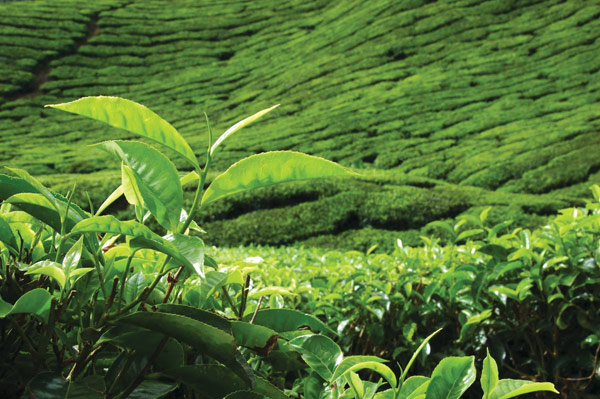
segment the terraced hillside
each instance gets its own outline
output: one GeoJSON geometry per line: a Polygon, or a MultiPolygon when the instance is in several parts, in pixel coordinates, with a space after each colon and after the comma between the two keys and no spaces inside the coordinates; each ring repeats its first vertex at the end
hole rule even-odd
{"type": "Polygon", "coordinates": [[[87,189],[96,205],[119,183],[112,161],[85,145],[108,139],[129,137],[127,132],[111,130],[95,122],[41,107],[45,104],[69,101],[87,95],[117,95],[141,102],[174,124],[201,155],[207,140],[201,112],[207,111],[217,132],[256,111],[276,103],[283,104],[261,122],[240,132],[223,146],[216,164],[222,170],[242,156],[273,149],[292,149],[328,158],[363,171],[364,179],[312,182],[265,189],[230,199],[205,210],[201,218],[213,244],[302,244],[364,248],[379,242],[384,249],[400,237],[413,244],[427,223],[492,206],[491,221],[511,218],[519,225],[532,226],[544,222],[544,216],[587,196],[587,187],[600,179],[600,1],[555,0],[367,1],[210,1],[97,0],[0,2],[0,164],[25,168],[64,193],[76,179],[80,198],[87,189]]]}

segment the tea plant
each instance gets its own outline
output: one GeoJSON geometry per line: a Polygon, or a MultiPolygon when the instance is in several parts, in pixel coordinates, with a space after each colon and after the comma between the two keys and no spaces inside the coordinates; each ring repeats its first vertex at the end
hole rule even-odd
{"type": "Polygon", "coordinates": [[[197,209],[230,194],[285,181],[350,174],[346,169],[330,161],[294,152],[274,152],[259,154],[243,159],[215,178],[205,191],[204,186],[211,162],[220,144],[232,134],[274,108],[264,110],[235,124],[213,142],[210,128],[206,161],[202,167],[186,141],[172,126],[145,107],[127,100],[111,97],[89,97],[51,107],[90,117],[137,134],[169,148],[188,162],[195,170],[181,178],[172,162],[163,153],[147,144],[133,141],[109,141],[97,145],[121,163],[122,183],[92,216],[71,201],[73,191],[65,197],[50,191],[24,170],[10,169],[17,177],[0,175],[0,194],[3,201],[0,217],[1,264],[0,311],[2,334],[2,390],[15,398],[22,391],[34,396],[44,392],[53,397],[162,397],[183,384],[188,393],[220,398],[234,391],[251,390],[273,398],[284,397],[282,392],[254,373],[248,362],[250,350],[264,356],[272,350],[279,332],[252,322],[284,318],[295,326],[308,325],[318,332],[326,327],[315,318],[292,311],[272,314],[251,306],[248,300],[249,279],[242,270],[216,270],[217,264],[205,253],[202,240],[189,232],[200,228],[192,221],[197,209]],[[102,212],[122,194],[135,208],[136,220],[122,221],[111,215],[101,216],[102,212]],[[188,212],[182,208],[182,184],[197,183],[195,199],[188,212]],[[161,236],[144,225],[151,217],[168,233],[161,236]],[[219,309],[220,315],[208,310],[219,309]]]}

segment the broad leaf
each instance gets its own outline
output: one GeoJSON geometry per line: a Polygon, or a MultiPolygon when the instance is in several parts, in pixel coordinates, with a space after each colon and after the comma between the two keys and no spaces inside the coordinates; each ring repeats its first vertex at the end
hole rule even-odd
{"type": "Polygon", "coordinates": [[[188,236],[180,234],[170,234],[164,237],[167,241],[171,242],[188,261],[192,265],[195,272],[200,276],[204,276],[204,243],[200,238],[188,236]]]}
{"type": "Polygon", "coordinates": [[[474,356],[468,357],[446,357],[437,365],[432,374],[431,379],[426,394],[426,399],[457,399],[474,383],[476,376],[476,371],[474,363],[474,356]]]}
{"type": "MultiPolygon", "coordinates": [[[[283,332],[295,331],[302,327],[308,326],[313,332],[328,332],[335,336],[335,332],[314,316],[302,313],[296,310],[288,309],[266,309],[258,312],[253,323],[262,325],[280,333],[283,332]]],[[[249,320],[251,316],[245,316],[245,321],[249,320]]]]}
{"type": "Polygon", "coordinates": [[[17,243],[13,232],[9,224],[4,219],[0,214],[0,241],[4,243],[7,247],[13,254],[17,253],[18,244],[17,243]]]}
{"type": "Polygon", "coordinates": [[[27,270],[26,274],[39,275],[44,275],[50,277],[56,281],[60,285],[61,291],[64,287],[66,282],[66,277],[61,264],[51,261],[47,260],[43,260],[33,265],[27,270]]]}
{"type": "Polygon", "coordinates": [[[484,394],[482,399],[489,399],[491,394],[493,393],[498,383],[498,369],[496,361],[491,357],[488,348],[487,355],[483,362],[483,366],[481,375],[480,380],[481,386],[484,394]]]}
{"type": "Polygon", "coordinates": [[[24,397],[40,399],[101,399],[105,397],[103,393],[103,387],[89,386],[85,384],[85,379],[81,382],[69,382],[60,376],[50,372],[44,372],[37,375],[29,381],[25,389],[24,397]]]}
{"type": "Polygon", "coordinates": [[[159,399],[164,398],[171,392],[175,390],[178,386],[177,384],[173,383],[170,384],[158,381],[153,380],[145,379],[135,389],[131,394],[126,397],[129,399],[159,399]]]}
{"type": "Polygon", "coordinates": [[[541,391],[549,391],[558,394],[559,392],[557,391],[552,383],[542,383],[529,381],[509,379],[503,379],[498,382],[495,390],[490,394],[490,399],[507,399],[529,393],[541,391]]]}
{"type": "Polygon", "coordinates": [[[227,395],[222,399],[270,399],[270,398],[262,394],[257,393],[253,391],[245,390],[243,391],[237,391],[227,395]]]}
{"type": "Polygon", "coordinates": [[[37,288],[26,293],[18,299],[9,311],[6,306],[2,306],[2,309],[7,312],[0,314],[0,318],[6,317],[6,316],[20,313],[33,314],[38,316],[47,323],[49,317],[52,299],[52,295],[47,291],[41,288],[37,288]]]}
{"type": "Polygon", "coordinates": [[[232,333],[238,345],[253,349],[262,356],[267,356],[276,344],[278,336],[276,332],[266,327],[241,321],[232,321],[231,324],[232,333]]]}
{"type": "Polygon", "coordinates": [[[420,392],[424,394],[426,391],[427,385],[430,380],[430,377],[418,376],[409,377],[403,384],[398,394],[397,399],[408,399],[412,394],[416,392],[420,392]]]}
{"type": "MultiPolygon", "coordinates": [[[[183,193],[177,170],[171,161],[159,151],[144,143],[127,141],[110,141],[99,144],[99,147],[123,162],[133,173],[126,174],[130,181],[138,190],[133,190],[142,197],[144,206],[148,209],[161,225],[174,232],[179,222],[183,200],[183,193]]],[[[124,189],[128,186],[123,184],[124,189]]],[[[126,195],[129,190],[125,190],[126,195]]]]}
{"type": "Polygon", "coordinates": [[[251,116],[244,119],[236,123],[224,132],[215,142],[212,146],[210,150],[210,154],[212,155],[216,148],[229,136],[237,131],[253,122],[272,110],[279,106],[279,104],[271,107],[260,111],[251,116]]]}
{"type": "Polygon", "coordinates": [[[289,345],[296,350],[301,353],[303,359],[311,369],[322,377],[326,381],[331,382],[333,374],[337,366],[342,362],[343,356],[341,349],[334,341],[327,337],[322,335],[304,335],[296,338],[290,341],[289,345]]]}
{"type": "Polygon", "coordinates": [[[238,359],[237,348],[233,336],[219,329],[198,321],[191,318],[174,314],[158,312],[137,312],[124,317],[118,321],[146,328],[153,331],[161,332],[189,345],[228,366],[240,377],[251,380],[252,376],[248,375],[248,371],[243,369],[244,365],[240,363],[240,359],[238,359]]]}
{"type": "Polygon", "coordinates": [[[98,120],[117,128],[121,128],[144,137],[151,139],[175,151],[191,162],[195,168],[199,168],[198,162],[193,151],[187,142],[173,126],[146,107],[142,105],[129,100],[116,97],[99,96],[97,97],[85,97],[69,103],[46,105],[46,107],[52,107],[98,120]]]}
{"type": "Polygon", "coordinates": [[[130,244],[134,246],[136,245],[140,247],[154,249],[170,256],[182,263],[193,270],[193,265],[183,256],[173,244],[154,233],[147,227],[135,221],[121,221],[111,215],[95,216],[78,223],[71,231],[72,234],[90,232],[119,234],[131,236],[135,238],[130,244]]]}
{"type": "Polygon", "coordinates": [[[230,334],[232,334],[231,321],[214,313],[191,306],[175,304],[161,304],[156,307],[162,312],[170,313],[188,317],[212,326],[230,334]]]}
{"type": "Polygon", "coordinates": [[[342,377],[349,373],[364,369],[368,369],[376,372],[382,376],[390,385],[394,390],[396,387],[396,378],[394,373],[390,368],[383,364],[382,363],[386,360],[373,356],[350,356],[343,359],[343,360],[336,368],[330,381],[334,381],[341,377],[342,377]]]}
{"type": "Polygon", "coordinates": [[[62,263],[62,267],[66,275],[69,276],[71,272],[75,270],[78,266],[80,261],[83,249],[83,237],[81,237],[69,250],[65,256],[62,263]]]}
{"type": "Polygon", "coordinates": [[[191,366],[187,366],[166,370],[161,373],[163,375],[179,381],[185,385],[204,394],[207,398],[222,398],[228,394],[242,390],[246,390],[250,387],[241,378],[228,368],[217,364],[199,364],[191,366]]]}
{"type": "Polygon", "coordinates": [[[256,188],[285,182],[325,177],[351,175],[350,171],[335,163],[321,158],[291,151],[275,151],[255,155],[245,158],[234,164],[222,174],[216,178],[205,192],[201,204],[205,205],[226,196],[256,188]]]}

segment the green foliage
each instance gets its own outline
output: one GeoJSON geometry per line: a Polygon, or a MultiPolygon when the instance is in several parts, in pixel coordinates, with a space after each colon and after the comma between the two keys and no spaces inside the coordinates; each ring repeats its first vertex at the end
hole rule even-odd
{"type": "MultiPolygon", "coordinates": [[[[214,126],[226,131],[228,121],[242,119],[285,98],[277,118],[270,117],[251,134],[236,132],[236,139],[219,145],[214,167],[222,172],[242,157],[276,149],[300,151],[368,171],[378,168],[392,180],[399,172],[414,178],[438,179],[433,185],[448,183],[464,203],[447,208],[446,219],[479,206],[499,205],[495,199],[473,203],[469,185],[505,193],[504,205],[521,202],[520,193],[542,193],[549,213],[518,206],[513,210],[529,229],[544,224],[544,217],[562,207],[580,205],[589,185],[600,182],[598,158],[588,149],[598,147],[599,62],[598,3],[545,0],[518,6],[504,0],[443,2],[382,0],[374,2],[332,4],[326,1],[279,3],[271,0],[246,6],[230,3],[225,5],[182,0],[180,6],[166,9],[160,0],[59,1],[47,2],[13,2],[0,4],[0,118],[4,133],[0,139],[0,162],[27,170],[54,190],[64,193],[79,184],[73,200],[88,211],[86,190],[96,206],[112,191],[122,171],[102,154],[85,151],[86,145],[109,138],[125,140],[135,134],[128,130],[110,131],[106,126],[40,107],[45,104],[69,101],[93,93],[132,98],[147,105],[169,119],[189,144],[189,149],[163,149],[179,170],[194,169],[194,156],[204,153],[207,133],[199,131],[197,123],[201,110],[210,111],[214,126]]],[[[353,186],[358,203],[367,198],[378,207],[380,219],[394,221],[385,226],[350,215],[340,224],[290,235],[285,241],[351,248],[355,243],[365,250],[375,243],[391,252],[388,236],[422,229],[438,189],[424,185],[423,212],[403,213],[410,228],[396,219],[395,196],[379,183],[353,186]],[[345,232],[350,238],[348,246],[333,237],[345,232]]],[[[214,244],[238,245],[237,237],[228,231],[246,227],[243,220],[214,218],[214,244]]],[[[276,200],[261,202],[261,210],[276,209],[266,220],[281,220],[276,200]]],[[[236,217],[251,212],[257,206],[250,197],[236,217]]],[[[276,245],[278,240],[263,237],[255,243],[276,245]]],[[[123,200],[108,211],[122,211],[128,206],[123,200]]],[[[267,191],[279,199],[288,189],[267,191]]],[[[326,201],[330,195],[318,195],[312,202],[326,201]]],[[[184,200],[193,202],[193,192],[184,200]]],[[[298,198],[287,197],[296,206],[298,198]]]]}
{"type": "MultiPolygon", "coordinates": [[[[89,97],[53,107],[92,117],[150,138],[178,152],[194,164],[196,170],[181,179],[184,184],[196,182],[196,197],[188,212],[182,210],[183,191],[177,169],[165,155],[144,143],[119,141],[104,142],[102,147],[120,161],[123,171],[121,184],[94,216],[72,203],[73,191],[65,198],[51,191],[24,170],[8,169],[19,177],[0,175],[2,206],[0,210],[0,327],[2,331],[2,390],[12,397],[25,395],[49,397],[161,398],[175,391],[212,397],[264,397],[282,399],[288,397],[264,378],[253,364],[266,357],[284,336],[308,332],[300,329],[309,326],[316,331],[331,331],[318,319],[293,310],[275,309],[259,310],[260,304],[249,295],[250,276],[243,270],[206,270],[205,266],[219,267],[205,252],[203,240],[189,235],[190,228],[199,229],[192,218],[198,207],[215,146],[209,140],[205,165],[202,170],[184,138],[170,125],[148,109],[131,101],[110,97],[89,97]],[[137,220],[120,220],[112,215],[100,216],[100,212],[122,195],[136,207],[137,220]],[[168,232],[161,235],[144,225],[151,217],[168,232]]],[[[240,161],[245,167],[260,168],[254,178],[251,170],[240,174],[233,170],[215,178],[206,191],[211,201],[228,194],[227,185],[243,191],[268,183],[349,174],[343,167],[328,161],[292,152],[277,152],[273,159],[266,152],[257,166],[252,158],[240,161]],[[305,168],[295,172],[286,168],[299,166],[305,168]]],[[[220,141],[250,122],[246,119],[226,132],[220,141]]],[[[284,292],[275,287],[264,292],[284,292]]]]}
{"type": "MultiPolygon", "coordinates": [[[[593,186],[596,199],[584,208],[564,209],[543,228],[532,231],[520,228],[513,229],[510,221],[496,224],[489,224],[494,208],[485,208],[477,215],[465,215],[456,222],[436,222],[430,226],[433,231],[444,235],[449,244],[443,246],[437,238],[423,236],[421,248],[412,248],[400,241],[392,255],[373,253],[374,247],[366,254],[355,252],[341,253],[318,250],[262,248],[258,251],[222,250],[219,259],[226,264],[236,265],[235,257],[258,254],[263,257],[254,275],[257,291],[264,285],[288,286],[296,296],[280,296],[278,301],[314,315],[322,315],[341,336],[339,343],[347,354],[379,353],[382,357],[405,362],[427,332],[442,327],[443,331],[435,340],[437,351],[430,354],[429,359],[439,360],[442,355],[474,353],[484,356],[486,346],[496,357],[503,372],[515,377],[527,375],[536,380],[552,380],[564,391],[574,395],[598,390],[598,381],[592,372],[597,360],[596,350],[599,346],[597,312],[600,307],[600,299],[594,293],[600,289],[598,261],[599,218],[598,187],[593,186]]],[[[497,365],[484,362],[485,380],[489,387],[494,385],[493,371],[497,365]]],[[[428,370],[424,357],[420,357],[416,365],[419,369],[428,370]]]]}

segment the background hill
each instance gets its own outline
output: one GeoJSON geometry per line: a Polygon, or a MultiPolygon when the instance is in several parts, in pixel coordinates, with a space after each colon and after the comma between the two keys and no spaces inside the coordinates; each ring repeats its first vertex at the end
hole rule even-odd
{"type": "Polygon", "coordinates": [[[206,110],[217,133],[244,117],[278,102],[283,105],[256,124],[240,132],[223,146],[216,163],[223,170],[241,157],[266,150],[292,149],[331,159],[363,172],[364,179],[310,182],[263,189],[208,207],[200,218],[212,244],[299,244],[364,249],[378,242],[382,250],[390,247],[398,237],[413,245],[428,223],[492,207],[491,222],[509,219],[524,227],[535,227],[560,208],[583,201],[590,183],[600,183],[600,1],[510,1],[506,0],[420,1],[225,1],[221,2],[129,0],[70,1],[5,1],[0,4],[0,165],[23,167],[63,193],[77,180],[79,204],[87,189],[96,207],[119,184],[113,161],[86,145],[109,139],[129,137],[127,132],[109,129],[93,121],[43,108],[44,104],[63,102],[90,95],[117,95],[145,104],[178,128],[200,155],[207,141],[202,112],[206,110]]]}

